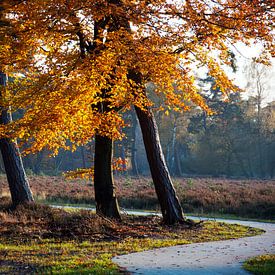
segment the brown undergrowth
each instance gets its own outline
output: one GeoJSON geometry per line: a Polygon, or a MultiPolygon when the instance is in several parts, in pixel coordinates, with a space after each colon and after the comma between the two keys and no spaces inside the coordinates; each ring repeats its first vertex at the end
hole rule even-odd
{"type": "MultiPolygon", "coordinates": [[[[91,211],[83,210],[76,211],[72,210],[66,210],[53,208],[49,206],[40,204],[27,204],[19,206],[14,210],[10,210],[8,199],[2,206],[2,211],[0,208],[0,235],[6,236],[13,240],[20,239],[34,239],[57,238],[64,240],[74,239],[80,241],[88,240],[91,241],[106,241],[121,240],[125,238],[143,238],[147,237],[154,238],[165,238],[168,233],[171,234],[171,230],[175,233],[182,230],[190,230],[190,226],[186,225],[176,225],[172,227],[161,224],[161,218],[154,216],[142,217],[144,216],[128,216],[124,215],[122,221],[118,221],[99,216],[91,211]]],[[[199,226],[195,226],[191,229],[195,231],[199,230],[199,226]]]]}
{"type": "MultiPolygon", "coordinates": [[[[231,179],[217,178],[175,178],[173,181],[179,198],[183,207],[184,212],[203,214],[207,213],[228,214],[252,218],[274,219],[275,207],[275,180],[269,180],[231,179]]],[[[32,190],[36,198],[41,201],[90,204],[94,204],[94,189],[91,181],[83,180],[66,180],[61,177],[39,176],[30,176],[29,179],[32,190]]],[[[115,178],[116,190],[120,205],[125,208],[144,209],[158,209],[158,203],[154,189],[154,186],[151,179],[147,177],[133,178],[125,176],[115,178]]],[[[0,196],[9,195],[7,182],[5,176],[0,176],[0,196]]]]}
{"type": "Polygon", "coordinates": [[[110,220],[96,215],[90,211],[75,211],[60,209],[55,209],[48,206],[37,204],[21,205],[13,211],[9,211],[9,204],[7,200],[0,208],[0,274],[109,274],[119,274],[125,272],[111,262],[112,256],[133,252],[141,251],[159,247],[217,240],[231,239],[259,234],[263,231],[257,229],[224,223],[206,222],[199,227],[192,228],[180,224],[172,226],[163,225],[160,218],[154,216],[144,217],[124,216],[122,221],[110,220]]]}

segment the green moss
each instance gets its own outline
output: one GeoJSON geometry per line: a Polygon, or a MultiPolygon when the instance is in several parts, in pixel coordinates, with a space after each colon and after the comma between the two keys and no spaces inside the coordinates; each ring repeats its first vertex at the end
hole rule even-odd
{"type": "Polygon", "coordinates": [[[147,238],[144,236],[140,238],[134,238],[132,237],[126,238],[121,241],[100,242],[80,241],[66,241],[59,239],[34,239],[27,242],[23,240],[12,240],[2,237],[0,239],[0,260],[1,262],[0,273],[11,274],[20,274],[28,268],[28,274],[36,273],[41,274],[120,274],[119,267],[114,264],[111,260],[113,256],[118,255],[146,250],[160,247],[178,245],[205,241],[220,240],[250,236],[262,233],[262,231],[257,229],[238,225],[212,222],[206,222],[201,230],[197,230],[194,234],[194,230],[183,230],[176,233],[171,230],[171,233],[167,232],[163,235],[161,239],[147,238]]]}
{"type": "Polygon", "coordinates": [[[261,275],[268,275],[275,274],[275,254],[271,255],[267,254],[269,255],[263,255],[256,257],[248,259],[244,264],[244,268],[254,274],[261,275]]]}

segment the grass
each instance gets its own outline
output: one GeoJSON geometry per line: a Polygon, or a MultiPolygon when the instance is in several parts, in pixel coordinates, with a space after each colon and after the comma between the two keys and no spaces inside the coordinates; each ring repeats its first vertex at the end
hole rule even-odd
{"type": "Polygon", "coordinates": [[[215,219],[235,220],[245,221],[247,221],[246,220],[258,222],[271,223],[275,223],[275,220],[268,219],[254,218],[250,218],[240,217],[236,215],[230,214],[209,213],[203,213],[205,214],[197,213],[186,213],[187,216],[195,216],[199,218],[199,217],[203,217],[215,219]]]}
{"type": "MultiPolygon", "coordinates": [[[[230,214],[207,213],[199,213],[193,212],[195,213],[184,213],[188,216],[203,217],[215,219],[221,219],[242,220],[246,220],[259,222],[274,223],[275,223],[275,220],[267,219],[248,218],[240,217],[236,215],[230,214]]],[[[52,200],[48,201],[46,200],[41,200],[40,203],[48,205],[55,205],[64,207],[73,209],[74,207],[78,208],[76,207],[82,208],[80,207],[87,208],[95,208],[94,204],[77,203],[63,202],[58,200],[56,201],[52,200]]],[[[148,209],[148,210],[144,209],[140,210],[141,209],[129,209],[132,211],[145,212],[150,212],[150,213],[154,212],[159,213],[159,211],[153,210],[148,209]]]]}
{"type": "Polygon", "coordinates": [[[264,231],[258,229],[237,225],[213,222],[205,222],[200,227],[190,228],[185,225],[166,226],[162,224],[160,217],[143,217],[123,216],[123,221],[119,222],[99,217],[89,211],[66,211],[62,209],[53,209],[47,206],[31,204],[17,208],[14,212],[10,212],[7,207],[0,208],[0,274],[120,274],[124,272],[110,260],[113,256],[133,252],[141,251],[165,246],[230,239],[260,234],[264,231]]]}
{"type": "Polygon", "coordinates": [[[268,255],[263,255],[256,257],[248,259],[244,264],[244,268],[248,271],[254,274],[261,275],[268,275],[275,274],[275,254],[269,255],[271,254],[266,254],[268,255]]]}

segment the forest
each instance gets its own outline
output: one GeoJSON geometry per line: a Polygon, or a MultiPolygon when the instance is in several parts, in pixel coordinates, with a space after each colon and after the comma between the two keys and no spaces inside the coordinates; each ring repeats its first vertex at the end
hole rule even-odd
{"type": "MultiPolygon", "coordinates": [[[[165,158],[170,172],[174,177],[214,177],[274,179],[275,167],[275,101],[264,104],[264,94],[265,79],[260,75],[258,80],[262,86],[262,90],[255,90],[254,95],[245,99],[242,93],[231,93],[228,101],[224,102],[218,90],[213,90],[214,80],[209,78],[199,81],[210,85],[209,90],[203,90],[208,104],[214,112],[212,116],[194,106],[190,111],[182,113],[171,111],[167,113],[156,110],[155,113],[165,158]]],[[[125,135],[121,141],[116,141],[114,145],[114,163],[116,175],[143,176],[149,176],[150,172],[142,139],[141,131],[135,114],[133,110],[124,114],[127,125],[123,130],[125,135]]],[[[94,139],[87,144],[77,147],[74,152],[61,150],[57,156],[51,157],[50,152],[46,150],[23,157],[23,162],[28,174],[47,175],[66,175],[66,172],[78,169],[81,177],[81,169],[93,166],[94,139]]],[[[258,66],[258,70],[267,70],[266,66],[258,66]]],[[[2,163],[0,171],[5,172],[2,163]]]]}
{"type": "MultiPolygon", "coordinates": [[[[275,138],[274,129],[275,121],[274,114],[275,106],[273,101],[261,109],[259,118],[255,97],[245,100],[241,99],[239,94],[235,94],[229,102],[211,102],[212,108],[218,109],[218,114],[208,117],[204,112],[196,111],[180,115],[176,113],[170,113],[169,115],[161,114],[156,115],[159,127],[162,144],[166,160],[172,175],[182,177],[202,176],[270,179],[274,178],[275,160],[275,138]]],[[[29,174],[52,175],[59,175],[71,170],[85,168],[93,165],[93,153],[94,143],[92,141],[84,147],[78,147],[75,152],[62,151],[54,158],[50,158],[48,151],[42,151],[37,154],[27,156],[23,158],[24,164],[29,174]]],[[[139,176],[146,176],[150,173],[146,158],[139,127],[125,129],[126,136],[122,141],[115,143],[115,157],[121,160],[116,174],[139,176]]],[[[128,113],[128,122],[135,126],[135,114],[128,113]]],[[[1,169],[3,174],[4,169],[2,164],[1,169]]]]}

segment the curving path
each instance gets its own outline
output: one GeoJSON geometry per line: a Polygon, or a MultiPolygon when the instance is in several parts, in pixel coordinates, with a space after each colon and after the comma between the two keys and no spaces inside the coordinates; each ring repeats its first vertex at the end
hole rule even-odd
{"type": "Polygon", "coordinates": [[[151,275],[155,274],[172,275],[216,275],[221,274],[226,275],[251,274],[242,269],[242,262],[250,257],[270,253],[275,254],[275,224],[255,222],[231,220],[225,220],[217,219],[217,221],[222,221],[230,223],[234,223],[263,229],[267,232],[261,235],[253,237],[249,237],[233,240],[200,243],[162,248],[138,253],[134,253],[113,258],[113,262],[117,263],[120,266],[125,268],[130,272],[134,274],[142,274],[151,275]]]}

